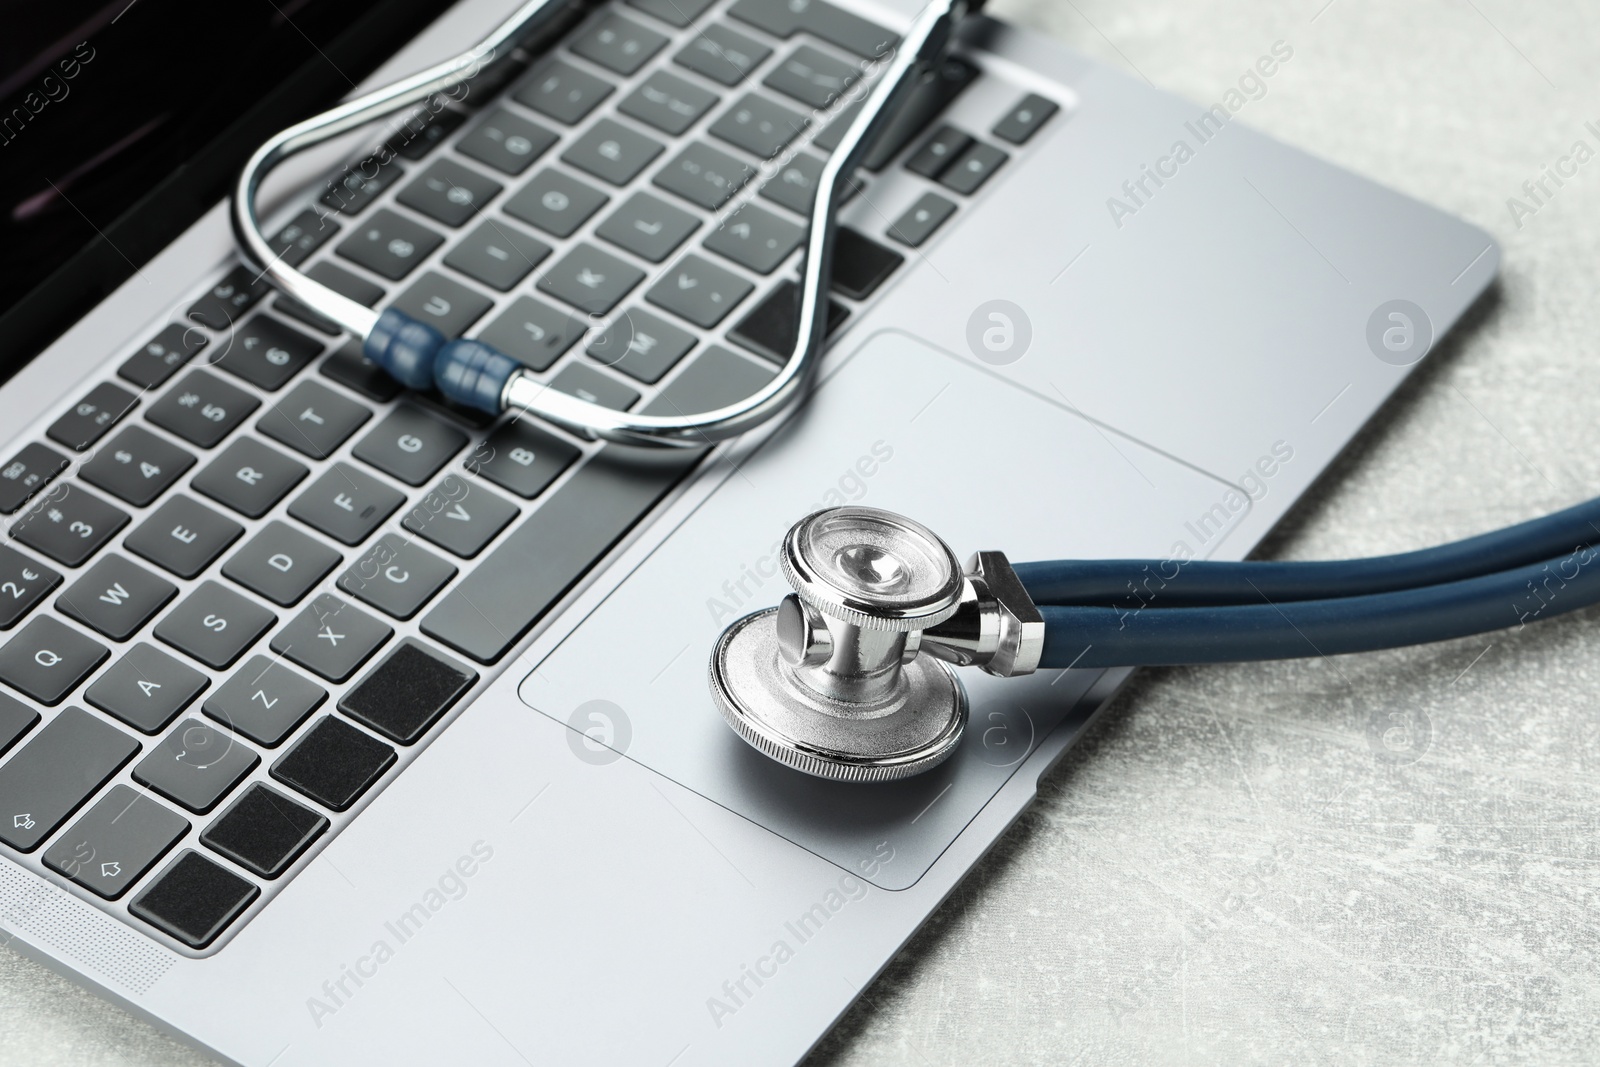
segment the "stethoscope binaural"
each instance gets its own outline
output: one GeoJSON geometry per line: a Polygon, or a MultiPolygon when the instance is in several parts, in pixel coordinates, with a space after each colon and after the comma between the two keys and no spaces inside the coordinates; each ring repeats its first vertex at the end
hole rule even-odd
{"type": "MultiPolygon", "coordinates": [[[[734,621],[715,644],[709,670],[712,695],[729,725],[757,750],[797,771],[846,782],[888,781],[920,773],[947,759],[963,741],[968,699],[954,666],[975,666],[1002,678],[1056,669],[1209,663],[1339,654],[1443,640],[1553,617],[1600,601],[1600,500],[1517,526],[1431,549],[1372,559],[1323,562],[1065,561],[1012,565],[1000,551],[978,552],[963,569],[950,548],[926,526],[892,512],[862,507],[831,508],[800,519],[785,537],[779,559],[793,592],[777,606],[734,621]]],[[[476,339],[450,339],[394,308],[375,312],[284,263],[261,230],[255,203],[263,178],[288,156],[442,94],[475,77],[494,79],[560,37],[596,4],[577,0],[529,0],[473,49],[402,81],[369,93],[279,133],[254,153],[236,185],[231,220],[242,255],[279,289],[363,341],[364,354],[404,384],[492,414],[530,412],[582,437],[645,446],[701,447],[740,434],[790,411],[803,397],[824,344],[835,213],[847,181],[921,76],[941,60],[962,17],[981,8],[983,0],[932,0],[917,16],[823,167],[811,213],[793,348],[774,379],[743,401],[697,415],[651,416],[621,412],[551,389],[509,357],[476,339]]]]}

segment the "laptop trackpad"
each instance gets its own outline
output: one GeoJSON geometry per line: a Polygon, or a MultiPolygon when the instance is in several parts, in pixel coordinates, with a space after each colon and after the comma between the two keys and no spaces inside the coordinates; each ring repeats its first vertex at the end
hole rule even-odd
{"type": "Polygon", "coordinates": [[[857,502],[906,513],[934,529],[964,558],[977,548],[1000,548],[1016,561],[1060,557],[1169,557],[1179,545],[1194,555],[1209,555],[1226,533],[1214,524],[1230,502],[1234,523],[1244,510],[1226,484],[988,373],[985,368],[894,331],[870,337],[819,385],[806,412],[760,447],[658,549],[522,682],[525,703],[564,723],[585,703],[602,700],[622,710],[621,722],[605,740],[646,766],[888,890],[913,885],[1010,776],[1034,744],[1065,720],[1082,725],[1072,710],[1098,672],[1043,672],[1030,678],[999,680],[975,671],[962,671],[973,716],[960,752],[932,772],[898,783],[859,785],[825,782],[780,766],[750,748],[724,724],[706,688],[708,654],[723,625],[742,614],[775,604],[788,589],[776,564],[776,543],[792,522],[818,507],[857,502]]]}

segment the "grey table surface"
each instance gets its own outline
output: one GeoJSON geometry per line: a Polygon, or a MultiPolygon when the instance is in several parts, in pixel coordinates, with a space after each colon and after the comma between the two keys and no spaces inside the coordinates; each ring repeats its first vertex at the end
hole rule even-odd
{"type": "MultiPolygon", "coordinates": [[[[1505,634],[1386,653],[1260,665],[1146,671],[1041,788],[1039,800],[813,1054],[812,1066],[1202,1063],[1575,1063],[1600,1061],[1600,787],[1600,611],[1591,610],[1505,634]]],[[[1506,202],[1579,140],[1600,150],[1593,44],[1600,39],[1600,4],[1488,0],[997,0],[992,10],[1196,101],[1213,101],[1277,39],[1296,51],[1244,122],[1486,227],[1504,244],[1500,288],[1430,360],[1269,541],[1268,556],[1327,559],[1419,547],[1545,513],[1600,490],[1600,399],[1592,385],[1600,343],[1600,160],[1590,161],[1532,215],[1515,220],[1506,202]]],[[[0,1064],[191,1065],[209,1060],[8,949],[0,951],[0,1064]]]]}

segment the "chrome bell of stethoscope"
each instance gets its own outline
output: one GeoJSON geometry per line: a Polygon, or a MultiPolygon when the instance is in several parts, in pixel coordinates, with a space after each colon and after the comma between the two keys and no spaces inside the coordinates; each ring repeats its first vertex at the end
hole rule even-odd
{"type": "Polygon", "coordinates": [[[781,545],[780,566],[793,591],[778,605],[732,622],[717,642],[710,663],[710,688],[726,721],[745,741],[776,761],[821,778],[858,782],[887,781],[920,773],[947,759],[961,742],[968,714],[967,694],[951,665],[975,666],[1002,677],[1034,672],[1043,649],[1044,621],[1001,552],[976,552],[964,572],[951,548],[924,525],[886,510],[850,506],[819,511],[792,525],[781,545]]]}

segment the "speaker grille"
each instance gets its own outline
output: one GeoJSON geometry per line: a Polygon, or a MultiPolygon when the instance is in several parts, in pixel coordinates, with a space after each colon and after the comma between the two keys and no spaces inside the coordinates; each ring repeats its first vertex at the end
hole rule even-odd
{"type": "Polygon", "coordinates": [[[173,958],[150,941],[25,871],[0,862],[0,928],[25,935],[30,942],[57,951],[85,967],[139,995],[147,992],[172,966],[173,958]]]}

